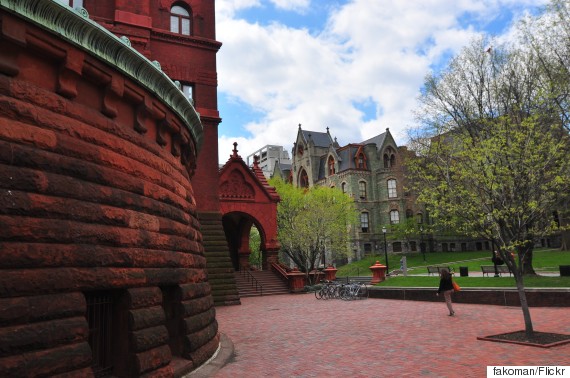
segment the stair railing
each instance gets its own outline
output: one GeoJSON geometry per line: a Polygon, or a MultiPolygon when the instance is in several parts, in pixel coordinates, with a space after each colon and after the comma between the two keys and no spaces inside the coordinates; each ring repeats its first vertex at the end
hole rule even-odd
{"type": "Polygon", "coordinates": [[[254,287],[255,285],[255,292],[259,291],[261,297],[263,294],[263,286],[259,282],[252,274],[249,270],[244,270],[240,269],[242,276],[244,276],[247,280],[247,282],[251,282],[251,286],[254,287]]]}

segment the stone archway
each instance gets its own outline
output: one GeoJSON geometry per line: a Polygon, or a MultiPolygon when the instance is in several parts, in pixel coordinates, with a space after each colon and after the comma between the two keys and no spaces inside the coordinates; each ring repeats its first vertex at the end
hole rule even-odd
{"type": "Polygon", "coordinates": [[[251,252],[249,246],[249,235],[251,228],[255,225],[261,234],[262,268],[268,270],[272,262],[278,262],[277,256],[280,246],[277,240],[277,204],[280,200],[274,188],[269,185],[259,166],[257,156],[253,167],[249,168],[243,160],[237,153],[237,143],[234,143],[234,150],[228,161],[222,168],[220,172],[220,184],[219,195],[223,226],[234,270],[249,268],[249,256],[251,252]]]}
{"type": "Polygon", "coordinates": [[[261,266],[262,270],[268,270],[270,267],[270,262],[277,262],[277,250],[267,248],[268,244],[265,230],[262,224],[250,214],[239,212],[231,212],[223,215],[222,221],[234,270],[246,269],[250,268],[250,256],[252,252],[250,246],[250,233],[253,227],[258,229],[260,236],[261,266]]]}

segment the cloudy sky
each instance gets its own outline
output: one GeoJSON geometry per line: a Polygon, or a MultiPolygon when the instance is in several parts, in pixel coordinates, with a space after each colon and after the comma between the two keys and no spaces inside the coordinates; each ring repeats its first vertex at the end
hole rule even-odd
{"type": "Polygon", "coordinates": [[[508,34],[514,22],[526,13],[535,13],[547,0],[216,0],[217,40],[224,43],[217,56],[219,109],[222,120],[219,129],[219,157],[221,165],[226,162],[236,141],[242,158],[268,144],[282,145],[290,152],[300,123],[304,130],[326,131],[326,126],[341,145],[362,141],[377,135],[389,128],[399,144],[406,144],[406,128],[414,125],[413,111],[426,74],[441,67],[477,34],[484,33],[499,38],[508,34]]]}

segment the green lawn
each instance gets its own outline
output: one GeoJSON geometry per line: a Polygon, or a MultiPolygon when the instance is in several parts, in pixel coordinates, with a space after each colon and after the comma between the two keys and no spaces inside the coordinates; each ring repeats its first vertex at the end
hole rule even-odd
{"type": "MultiPolygon", "coordinates": [[[[459,277],[459,267],[467,267],[469,272],[481,272],[480,265],[492,265],[490,251],[473,251],[471,252],[447,252],[425,253],[425,260],[421,253],[407,254],[408,274],[413,275],[406,277],[391,277],[379,285],[388,286],[417,287],[437,287],[439,278],[435,276],[412,276],[416,274],[427,274],[426,265],[440,265],[451,266],[456,273],[456,280],[461,286],[470,287],[514,287],[514,279],[510,277],[459,277]]],[[[542,272],[559,272],[559,265],[570,265],[570,251],[562,251],[542,248],[534,250],[533,266],[538,274],[542,272]]],[[[356,276],[371,276],[370,266],[377,261],[384,264],[385,260],[383,255],[366,257],[362,260],[338,267],[337,277],[356,276]]],[[[525,287],[570,287],[570,277],[525,277],[525,287]]],[[[403,255],[389,255],[389,265],[390,271],[400,268],[400,260],[403,255]]]]}

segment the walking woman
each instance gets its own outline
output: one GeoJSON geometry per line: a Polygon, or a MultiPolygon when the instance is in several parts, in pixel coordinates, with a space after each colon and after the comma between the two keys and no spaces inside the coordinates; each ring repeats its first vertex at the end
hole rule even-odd
{"type": "Polygon", "coordinates": [[[451,296],[454,290],[452,281],[452,277],[448,269],[442,269],[440,275],[440,282],[438,290],[436,296],[443,292],[444,297],[446,302],[446,304],[449,310],[449,316],[454,316],[455,314],[454,309],[453,311],[451,296]]]}

